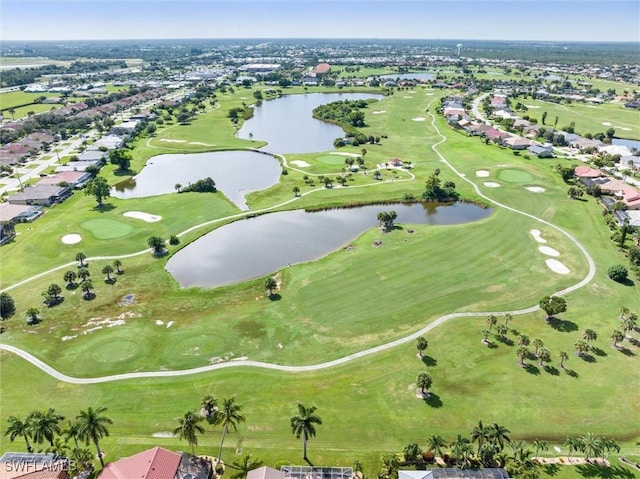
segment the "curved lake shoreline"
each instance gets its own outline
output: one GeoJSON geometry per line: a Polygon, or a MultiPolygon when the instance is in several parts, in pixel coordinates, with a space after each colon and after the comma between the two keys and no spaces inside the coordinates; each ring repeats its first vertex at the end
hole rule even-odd
{"type": "Polygon", "coordinates": [[[366,231],[378,225],[377,214],[381,211],[395,210],[398,215],[396,224],[452,225],[483,219],[491,214],[492,209],[466,203],[443,204],[429,203],[372,205],[348,208],[336,208],[312,212],[297,210],[266,214],[230,223],[207,234],[180,250],[167,261],[166,269],[182,287],[195,287],[210,288],[234,284],[261,277],[291,265],[312,261],[327,255],[352,241],[366,231]]]}

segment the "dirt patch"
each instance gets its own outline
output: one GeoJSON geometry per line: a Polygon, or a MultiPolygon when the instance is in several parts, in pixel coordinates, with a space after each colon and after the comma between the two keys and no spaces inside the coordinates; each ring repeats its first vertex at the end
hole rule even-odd
{"type": "Polygon", "coordinates": [[[384,245],[384,241],[380,240],[375,240],[372,244],[373,247],[380,247],[384,245]]]}

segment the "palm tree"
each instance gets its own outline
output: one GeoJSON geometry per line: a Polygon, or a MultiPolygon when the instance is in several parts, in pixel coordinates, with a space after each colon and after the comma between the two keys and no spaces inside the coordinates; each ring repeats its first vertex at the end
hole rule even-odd
{"type": "Polygon", "coordinates": [[[234,461],[231,467],[237,469],[237,472],[232,475],[232,479],[246,479],[249,472],[262,466],[263,462],[258,459],[251,461],[251,455],[247,455],[242,458],[242,461],[234,461]]]}
{"type": "Polygon", "coordinates": [[[529,354],[529,352],[528,348],[524,346],[520,346],[516,351],[516,354],[519,359],[519,364],[524,367],[525,365],[525,361],[529,354]]]}
{"type": "Polygon", "coordinates": [[[418,375],[416,380],[416,384],[420,389],[423,396],[430,396],[429,388],[433,385],[433,379],[431,375],[427,372],[422,371],[418,375]]]}
{"type": "Polygon", "coordinates": [[[71,460],[69,464],[69,474],[71,474],[71,477],[78,477],[81,473],[92,469],[92,464],[93,456],[90,450],[85,448],[74,448],[71,455],[71,460]]]}
{"type": "Polygon", "coordinates": [[[602,439],[592,433],[587,433],[580,438],[582,442],[587,462],[589,462],[592,457],[598,456],[602,454],[602,439]]]}
{"type": "Polygon", "coordinates": [[[465,438],[458,434],[457,438],[450,446],[452,455],[458,460],[462,460],[462,469],[466,466],[470,458],[473,453],[473,448],[469,440],[470,439],[465,438]]]}
{"type": "Polygon", "coordinates": [[[504,322],[505,326],[508,326],[508,324],[513,318],[513,316],[511,314],[507,313],[504,317],[504,322]]]}
{"type": "Polygon", "coordinates": [[[427,440],[427,446],[430,451],[434,451],[438,456],[442,457],[443,453],[443,448],[447,445],[444,439],[439,435],[431,435],[427,440]]]}
{"type": "Polygon", "coordinates": [[[30,324],[34,324],[38,322],[39,309],[32,307],[27,309],[26,313],[27,317],[27,323],[30,324]]]}
{"type": "Polygon", "coordinates": [[[223,429],[220,443],[219,452],[217,459],[217,463],[220,463],[224,440],[229,428],[237,431],[238,424],[245,421],[245,416],[241,414],[242,406],[235,403],[235,398],[224,399],[222,406],[214,415],[214,425],[221,425],[223,429]]]}
{"type": "Polygon", "coordinates": [[[6,111],[11,115],[13,121],[14,119],[15,121],[15,116],[16,110],[14,108],[10,108],[6,111]]]}
{"type": "Polygon", "coordinates": [[[79,264],[79,267],[83,267],[85,266],[85,262],[86,256],[83,252],[80,252],[76,254],[75,259],[79,264]]]}
{"type": "Polygon", "coordinates": [[[48,453],[52,453],[62,457],[67,457],[70,449],[68,444],[60,437],[56,437],[52,445],[46,448],[44,452],[48,454],[48,453]]]}
{"type": "Polygon", "coordinates": [[[477,442],[477,450],[479,455],[481,448],[485,441],[489,439],[490,432],[488,428],[484,426],[480,419],[477,426],[475,426],[471,433],[471,442],[477,442]]]}
{"type": "Polygon", "coordinates": [[[569,357],[568,353],[564,351],[560,351],[562,352],[559,352],[558,356],[560,360],[560,366],[563,370],[565,368],[564,363],[569,357]]]}
{"type": "Polygon", "coordinates": [[[416,347],[418,351],[420,358],[424,358],[424,352],[427,348],[428,346],[428,342],[425,337],[419,336],[421,337],[416,338],[416,347]]]}
{"type": "Polygon", "coordinates": [[[519,457],[522,457],[525,453],[526,455],[527,445],[526,441],[520,441],[510,441],[509,446],[512,452],[512,457],[514,461],[519,457]]]}
{"type": "Polygon", "coordinates": [[[637,317],[633,312],[632,314],[622,320],[622,324],[623,332],[626,336],[626,332],[633,331],[637,325],[637,317]]]}
{"type": "Polygon", "coordinates": [[[176,183],[174,186],[174,190],[175,189],[177,193],[180,193],[182,188],[182,185],[180,183],[176,183]]]}
{"type": "Polygon", "coordinates": [[[510,441],[509,435],[510,431],[509,429],[494,422],[489,428],[489,440],[498,447],[501,452],[504,448],[505,441],[510,441]]]}
{"type": "Polygon", "coordinates": [[[630,311],[627,307],[623,306],[621,306],[619,312],[619,319],[622,320],[630,313],[630,311]]]}
{"type": "Polygon", "coordinates": [[[529,346],[530,342],[530,338],[525,334],[521,334],[518,339],[518,345],[521,346],[529,346]]]}
{"type": "Polygon", "coordinates": [[[110,275],[114,272],[114,271],[113,267],[109,264],[108,264],[104,266],[101,271],[102,273],[107,275],[107,282],[111,282],[112,279],[110,275]]]}
{"type": "Polygon", "coordinates": [[[504,339],[509,330],[509,329],[506,325],[502,325],[502,324],[497,326],[497,334],[498,334],[500,338],[504,339]]]}
{"type": "Polygon", "coordinates": [[[322,425],[322,419],[315,413],[317,409],[314,405],[308,408],[298,401],[298,413],[292,417],[290,421],[292,432],[298,440],[302,435],[303,439],[303,459],[307,461],[307,442],[310,437],[315,437],[316,433],[315,425],[322,425]]]}
{"type": "Polygon", "coordinates": [[[109,432],[106,426],[114,423],[111,419],[103,414],[107,409],[106,407],[98,407],[94,409],[90,407],[85,411],[80,411],[80,413],[76,418],[78,425],[78,430],[77,432],[79,439],[84,440],[87,445],[91,442],[95,445],[100,462],[102,467],[104,467],[103,455],[99,446],[99,440],[103,437],[109,437],[109,432]]]}
{"type": "Polygon", "coordinates": [[[182,417],[178,418],[179,426],[173,430],[173,434],[178,436],[180,440],[186,439],[192,450],[192,455],[196,456],[194,446],[198,444],[197,434],[204,434],[205,430],[199,423],[203,418],[190,410],[182,417]]]}
{"type": "Polygon", "coordinates": [[[611,336],[611,339],[613,339],[613,344],[611,345],[615,348],[619,347],[618,346],[618,343],[624,340],[625,336],[625,335],[622,331],[618,330],[614,330],[611,336]]]}
{"type": "Polygon", "coordinates": [[[482,343],[487,344],[489,344],[488,338],[491,333],[488,329],[483,329],[482,332],[482,343]]]}
{"type": "Polygon", "coordinates": [[[118,259],[117,259],[113,261],[113,265],[116,269],[116,273],[118,274],[122,274],[122,272],[123,272],[121,268],[122,266],[122,261],[118,259]]]}
{"type": "Polygon", "coordinates": [[[586,329],[583,333],[582,337],[585,341],[590,342],[597,339],[597,332],[592,329],[586,329]]]}
{"type": "Polygon", "coordinates": [[[569,454],[568,457],[570,460],[573,454],[573,453],[579,451],[581,447],[581,442],[578,438],[574,437],[567,437],[563,445],[567,446],[569,454]]]}
{"type": "Polygon", "coordinates": [[[492,327],[497,324],[497,320],[496,316],[493,315],[489,315],[486,320],[486,322],[488,326],[489,331],[491,331],[492,327]]]}
{"type": "Polygon", "coordinates": [[[79,449],[78,441],[78,437],[79,423],[77,422],[67,421],[67,425],[63,431],[63,435],[65,436],[65,440],[68,441],[71,437],[74,442],[75,449],[79,449]]]}
{"type": "Polygon", "coordinates": [[[540,348],[544,347],[544,343],[541,339],[537,338],[533,340],[532,344],[534,348],[534,354],[537,356],[540,348]]]}
{"type": "Polygon", "coordinates": [[[277,288],[278,286],[277,281],[272,277],[268,277],[265,281],[264,286],[265,288],[268,292],[269,296],[273,296],[273,290],[277,288]]]}
{"type": "Polygon", "coordinates": [[[77,276],[79,278],[83,281],[88,280],[86,279],[90,277],[90,273],[89,270],[85,267],[80,267],[78,271],[77,276]]]}
{"type": "Polygon", "coordinates": [[[66,283],[70,287],[74,285],[77,278],[77,275],[75,271],[71,270],[65,272],[63,278],[66,283]]]}
{"type": "Polygon", "coordinates": [[[93,288],[93,286],[91,280],[87,280],[83,282],[81,287],[84,293],[84,298],[88,298],[91,296],[91,292],[93,288]]]}
{"type": "Polygon", "coordinates": [[[534,440],[533,445],[533,446],[535,450],[535,456],[538,457],[539,453],[540,450],[544,451],[548,450],[548,442],[543,440],[534,440]]]}
{"type": "Polygon", "coordinates": [[[205,412],[205,417],[207,418],[208,422],[213,423],[215,413],[218,411],[218,401],[216,397],[209,394],[204,397],[201,402],[201,407],[205,412]]]}
{"type": "Polygon", "coordinates": [[[602,451],[605,455],[604,459],[607,460],[611,452],[620,453],[620,447],[616,440],[612,438],[601,438],[602,451]]]}
{"type": "Polygon", "coordinates": [[[10,416],[7,420],[9,424],[5,432],[5,436],[10,435],[10,441],[14,441],[16,437],[22,436],[24,438],[26,446],[28,452],[32,452],[33,449],[29,441],[29,437],[31,433],[28,420],[23,421],[19,417],[15,416],[10,416]]]}
{"type": "Polygon", "coordinates": [[[590,346],[588,342],[584,340],[580,339],[574,344],[574,346],[578,355],[578,356],[582,357],[584,354],[590,350],[590,346]]]}
{"type": "Polygon", "coordinates": [[[57,414],[53,408],[49,408],[42,411],[34,411],[30,413],[27,419],[28,428],[35,443],[41,443],[46,439],[52,447],[54,436],[62,433],[59,423],[64,420],[64,416],[57,414]]]}
{"type": "Polygon", "coordinates": [[[539,360],[539,364],[542,368],[543,367],[545,362],[549,362],[551,359],[551,357],[549,349],[543,346],[538,351],[537,356],[539,360]]]}

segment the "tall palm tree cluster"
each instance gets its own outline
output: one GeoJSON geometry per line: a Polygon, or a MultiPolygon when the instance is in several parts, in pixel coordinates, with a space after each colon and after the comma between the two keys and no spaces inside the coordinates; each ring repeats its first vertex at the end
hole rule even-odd
{"type": "MultiPolygon", "coordinates": [[[[432,461],[437,455],[449,465],[456,465],[463,468],[476,467],[505,467],[512,476],[534,479],[540,476],[538,457],[540,452],[549,450],[549,444],[543,440],[534,440],[530,446],[526,441],[510,439],[510,429],[496,423],[484,425],[480,420],[468,436],[458,435],[454,441],[448,443],[441,435],[432,435],[427,438],[427,450],[421,451],[417,444],[407,444],[402,455],[404,462],[400,461],[399,455],[383,454],[381,458],[381,477],[392,477],[400,466],[417,464],[423,461],[432,461]]],[[[583,453],[588,462],[599,456],[607,459],[610,453],[620,451],[620,447],[614,439],[601,437],[588,433],[582,436],[567,438],[563,445],[568,448],[569,456],[576,453],[583,453]]]]}
{"type": "Polygon", "coordinates": [[[23,419],[17,416],[11,416],[7,419],[8,424],[5,434],[12,441],[18,438],[24,439],[28,452],[34,452],[34,445],[44,445],[38,452],[52,453],[71,459],[70,466],[70,473],[75,474],[92,468],[94,456],[90,449],[81,447],[82,442],[86,447],[91,443],[95,446],[98,458],[104,467],[103,456],[99,443],[100,439],[110,435],[107,426],[112,424],[112,420],[103,414],[107,409],[103,407],[94,408],[90,407],[78,414],[75,419],[65,421],[65,417],[59,414],[52,408],[32,411],[23,419]],[[73,447],[68,443],[73,439],[73,447]]]}

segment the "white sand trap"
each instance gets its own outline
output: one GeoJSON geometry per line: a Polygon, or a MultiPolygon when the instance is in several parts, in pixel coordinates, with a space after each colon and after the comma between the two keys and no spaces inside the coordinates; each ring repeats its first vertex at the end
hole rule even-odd
{"type": "Polygon", "coordinates": [[[215,144],[209,144],[201,142],[189,142],[190,145],[210,146],[215,146],[215,144]]]}
{"type": "Polygon", "coordinates": [[[406,95],[408,96],[403,96],[403,98],[408,99],[414,98],[411,96],[406,95]]]}
{"type": "Polygon", "coordinates": [[[553,259],[547,259],[545,262],[550,269],[555,273],[565,275],[569,273],[570,271],[564,264],[557,260],[553,259]]]}
{"type": "Polygon", "coordinates": [[[435,94],[433,93],[426,93],[426,96],[432,96],[435,94]]]}
{"type": "Polygon", "coordinates": [[[477,170],[476,172],[476,176],[479,177],[488,177],[490,174],[490,172],[486,170],[477,170]]]}
{"type": "Polygon", "coordinates": [[[546,246],[540,246],[538,249],[540,252],[548,256],[556,257],[560,257],[560,252],[556,250],[553,248],[546,246]]]}
{"type": "Polygon", "coordinates": [[[138,211],[129,211],[123,213],[123,216],[142,220],[149,223],[153,222],[157,222],[161,220],[162,216],[150,214],[138,211]]]}
{"type": "Polygon", "coordinates": [[[537,109],[541,108],[540,106],[530,105],[525,105],[527,108],[532,109],[537,109]]]}
{"type": "Polygon", "coordinates": [[[533,186],[529,186],[524,188],[527,190],[536,193],[540,193],[545,192],[545,189],[541,187],[533,186]]]}
{"type": "Polygon", "coordinates": [[[602,122],[601,124],[604,126],[610,126],[613,124],[609,122],[602,122]]]}
{"type": "Polygon", "coordinates": [[[631,131],[631,128],[622,127],[618,127],[622,130],[627,131],[631,131]]]}
{"type": "Polygon", "coordinates": [[[376,115],[386,113],[386,110],[376,110],[378,111],[373,111],[372,114],[376,115]]]}
{"type": "Polygon", "coordinates": [[[540,231],[536,229],[532,229],[531,231],[530,229],[530,233],[538,243],[547,243],[547,240],[543,239],[540,231]]]}
{"type": "Polygon", "coordinates": [[[168,139],[161,139],[158,141],[161,141],[169,143],[185,143],[186,141],[186,140],[168,139]]]}
{"type": "Polygon", "coordinates": [[[416,91],[411,90],[409,91],[408,92],[408,93],[413,94],[417,93],[416,92],[416,91]]]}
{"type": "Polygon", "coordinates": [[[495,182],[484,182],[484,184],[486,187],[493,188],[497,188],[501,186],[499,183],[495,182]]]}
{"type": "Polygon", "coordinates": [[[329,154],[337,155],[353,157],[357,157],[361,156],[359,154],[344,152],[332,152],[329,154]]]}
{"type": "Polygon", "coordinates": [[[307,167],[311,166],[310,164],[305,161],[301,160],[294,160],[290,162],[292,164],[299,167],[307,167]]]}
{"type": "Polygon", "coordinates": [[[79,242],[83,239],[82,238],[80,234],[65,234],[61,239],[61,241],[65,244],[70,244],[68,245],[80,243],[79,242]]]}
{"type": "Polygon", "coordinates": [[[424,117],[415,117],[417,118],[413,118],[412,121],[418,122],[422,122],[426,120],[426,118],[424,117]]]}
{"type": "Polygon", "coordinates": [[[164,325],[164,322],[161,320],[157,320],[156,319],[155,324],[160,326],[164,325]]]}
{"type": "Polygon", "coordinates": [[[166,325],[167,328],[170,328],[174,323],[174,321],[169,321],[166,325]]]}

